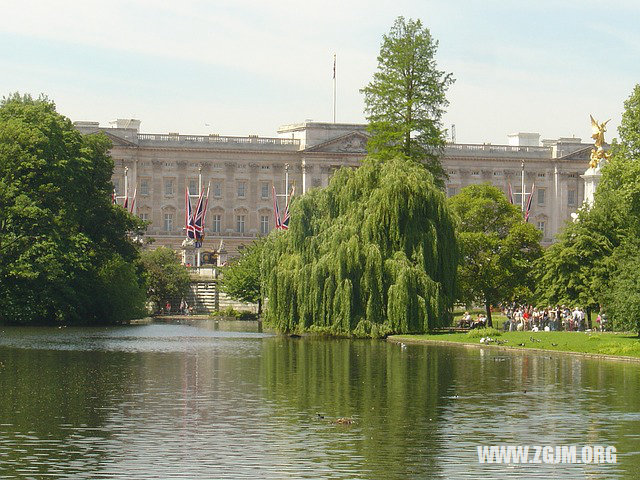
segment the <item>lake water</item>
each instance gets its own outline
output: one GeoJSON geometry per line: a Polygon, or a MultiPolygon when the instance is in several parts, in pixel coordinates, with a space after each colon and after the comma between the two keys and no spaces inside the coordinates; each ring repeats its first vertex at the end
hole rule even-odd
{"type": "Polygon", "coordinates": [[[384,341],[303,339],[285,338],[259,332],[256,323],[195,321],[190,324],[159,324],[106,328],[0,328],[0,478],[237,479],[245,478],[422,479],[489,478],[638,479],[640,472],[640,364],[460,347],[391,344],[384,341]],[[614,445],[617,450],[617,463],[601,465],[543,464],[511,465],[478,463],[477,445],[578,445],[578,460],[582,445],[614,445]],[[344,417],[354,420],[350,426],[334,423],[344,417]]]}

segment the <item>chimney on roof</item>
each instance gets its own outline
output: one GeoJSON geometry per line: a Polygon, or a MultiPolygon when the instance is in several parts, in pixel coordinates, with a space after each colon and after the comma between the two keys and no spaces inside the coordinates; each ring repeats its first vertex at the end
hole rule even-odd
{"type": "Polygon", "coordinates": [[[508,145],[513,146],[540,146],[540,133],[522,132],[517,133],[509,134],[508,137],[508,145]]]}

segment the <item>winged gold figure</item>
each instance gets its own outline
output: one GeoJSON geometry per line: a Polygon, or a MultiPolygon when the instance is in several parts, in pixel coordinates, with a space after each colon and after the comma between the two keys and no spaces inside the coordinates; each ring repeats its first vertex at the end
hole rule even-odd
{"type": "Polygon", "coordinates": [[[592,139],[594,139],[594,147],[591,152],[590,161],[589,165],[593,168],[596,168],[601,160],[607,160],[610,156],[610,154],[604,151],[604,146],[605,142],[604,135],[606,131],[606,125],[610,120],[610,119],[602,123],[597,122],[592,115],[590,115],[592,130],[592,139]]]}

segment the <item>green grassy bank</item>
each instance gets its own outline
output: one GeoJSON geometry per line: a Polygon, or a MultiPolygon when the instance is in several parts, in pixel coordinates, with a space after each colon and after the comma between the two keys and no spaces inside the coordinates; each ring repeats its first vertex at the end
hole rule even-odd
{"type": "Polygon", "coordinates": [[[637,335],[630,333],[624,333],[568,332],[501,332],[490,329],[474,330],[467,333],[452,333],[417,335],[396,335],[388,337],[389,341],[414,343],[447,342],[466,344],[481,345],[480,338],[488,336],[498,341],[490,343],[501,348],[530,349],[598,355],[603,355],[635,358],[640,359],[640,340],[637,335]]]}

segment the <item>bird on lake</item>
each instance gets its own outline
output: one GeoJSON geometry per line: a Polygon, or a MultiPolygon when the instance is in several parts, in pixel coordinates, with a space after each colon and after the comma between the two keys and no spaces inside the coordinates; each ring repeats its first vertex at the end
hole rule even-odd
{"type": "Polygon", "coordinates": [[[556,346],[558,346],[558,344],[556,343],[551,343],[551,345],[555,347],[556,346]]]}
{"type": "Polygon", "coordinates": [[[354,423],[354,420],[350,418],[344,417],[338,419],[333,423],[344,425],[350,425],[354,423]]]}
{"type": "Polygon", "coordinates": [[[520,346],[525,346],[525,343],[519,343],[521,344],[517,344],[520,346]]]}

